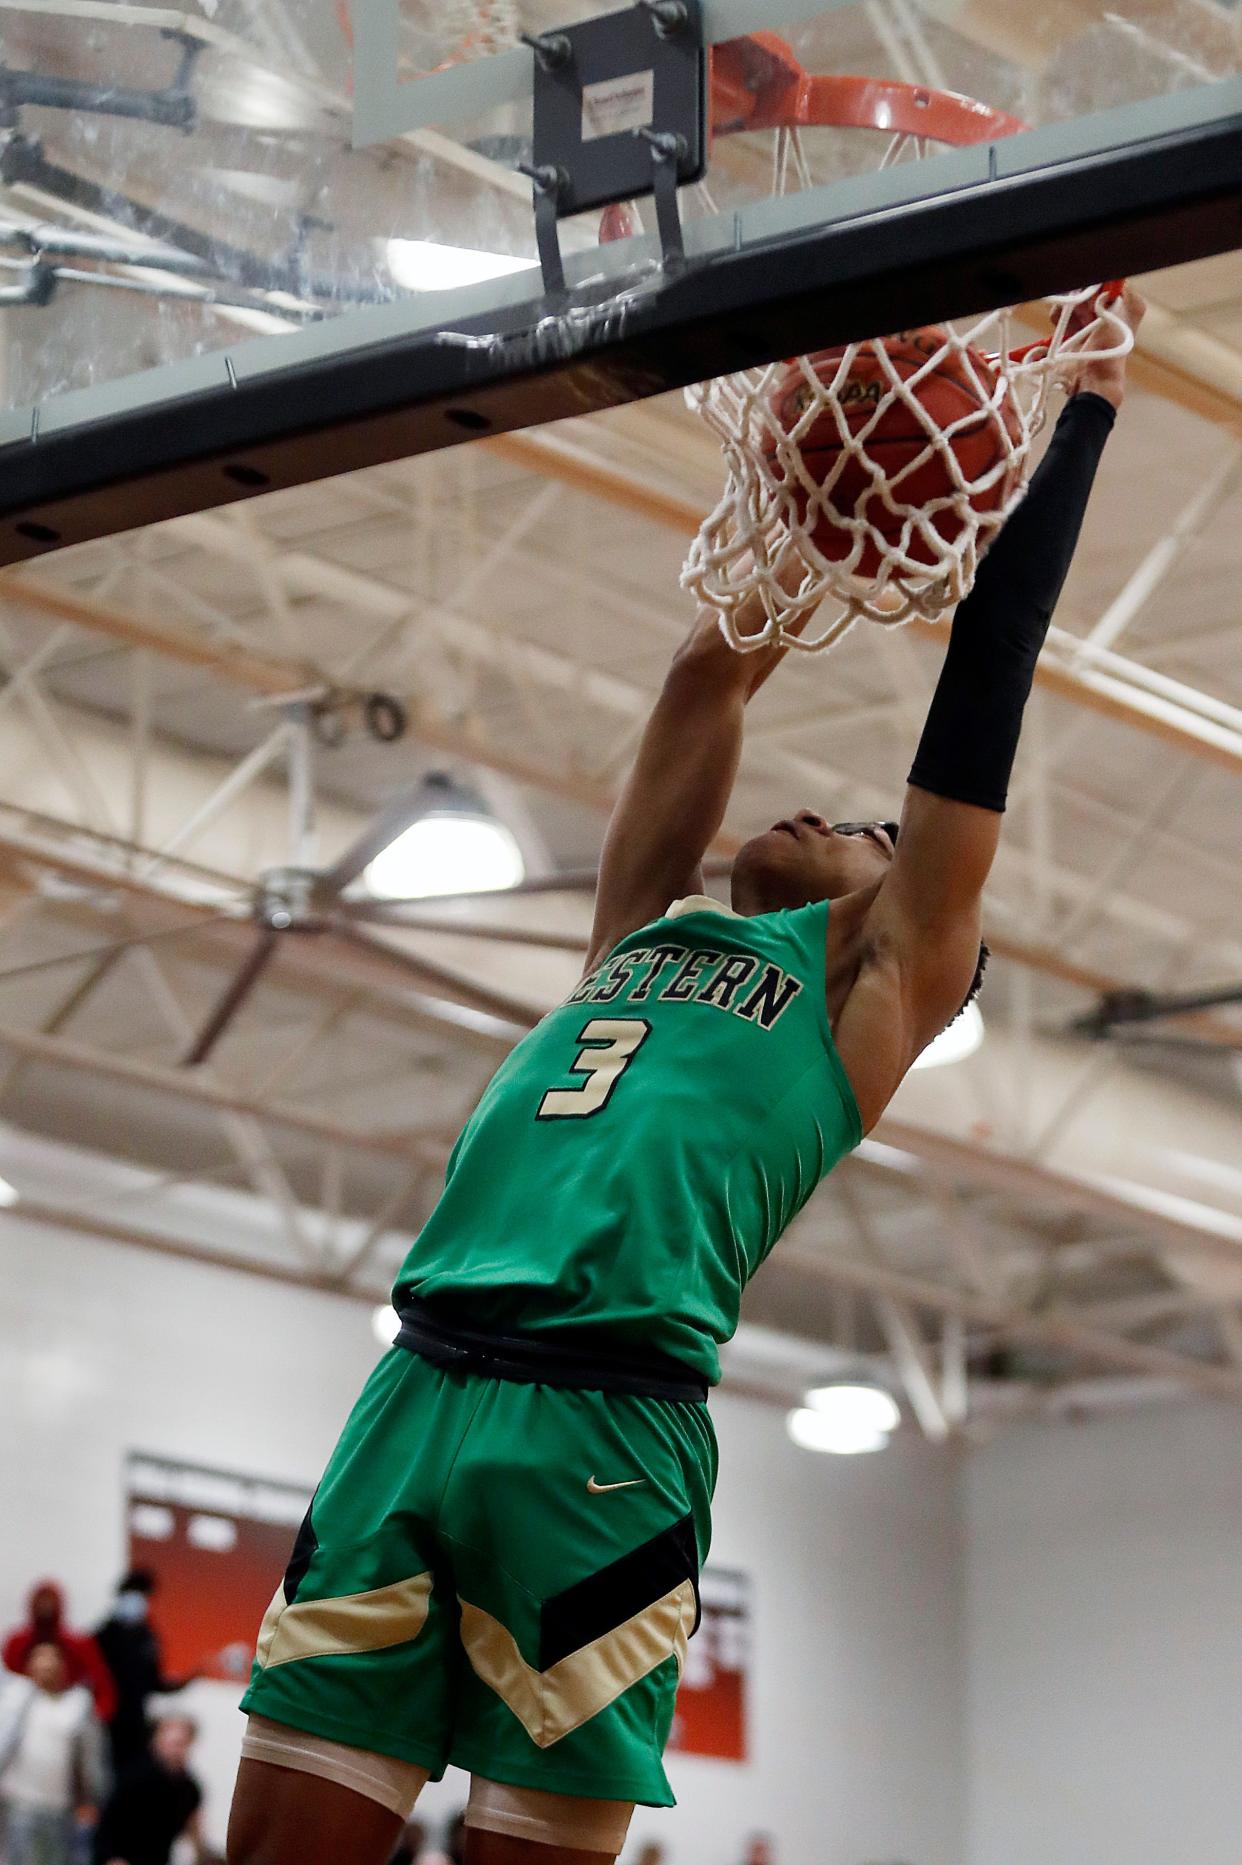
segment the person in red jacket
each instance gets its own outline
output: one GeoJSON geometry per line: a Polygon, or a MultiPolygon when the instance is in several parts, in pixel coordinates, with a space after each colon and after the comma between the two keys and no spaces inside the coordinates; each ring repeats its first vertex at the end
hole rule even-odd
{"type": "Polygon", "coordinates": [[[26,1623],[11,1630],[5,1638],[0,1653],[4,1666],[16,1674],[24,1674],[31,1651],[39,1644],[52,1643],[60,1649],[65,1659],[68,1685],[85,1684],[93,1694],[95,1711],[101,1722],[107,1723],[115,1713],[117,1702],[115,1685],[95,1639],[87,1634],[71,1630],[64,1622],[64,1592],[57,1582],[45,1579],[35,1585],[29,1596],[29,1618],[26,1623]]]}

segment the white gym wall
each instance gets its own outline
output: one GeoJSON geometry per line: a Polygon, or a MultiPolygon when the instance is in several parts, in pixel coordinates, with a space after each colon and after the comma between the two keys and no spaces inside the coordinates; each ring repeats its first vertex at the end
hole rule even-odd
{"type": "Polygon", "coordinates": [[[1242,1439],[1235,1410],[1224,1405],[1149,1405],[1072,1424],[1017,1427],[969,1460],[965,1483],[968,1826],[969,1865],[1235,1865],[1242,1854],[1242,1613],[1242,1439]]]}

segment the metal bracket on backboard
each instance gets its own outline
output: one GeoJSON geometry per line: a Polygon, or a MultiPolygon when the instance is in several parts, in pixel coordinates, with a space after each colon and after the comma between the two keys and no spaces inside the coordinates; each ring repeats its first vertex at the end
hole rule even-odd
{"type": "Polygon", "coordinates": [[[519,166],[532,182],[539,253],[546,290],[559,293],[566,286],[557,223],[566,216],[654,194],[665,267],[684,261],[684,244],[677,200],[678,187],[702,179],[707,161],[707,55],[698,0],[638,0],[623,10],[527,39],[535,60],[533,161],[519,166]]]}
{"type": "MultiPolygon", "coordinates": [[[[352,10],[354,33],[354,78],[353,147],[366,148],[418,130],[482,116],[499,105],[530,98],[534,57],[528,42],[508,51],[451,65],[412,82],[400,77],[400,0],[359,0],[352,10]]],[[[699,0],[703,42],[713,45],[772,26],[772,0],[699,0]]],[[[856,0],[781,0],[780,21],[783,31],[813,18],[856,4],[856,0]]]]}

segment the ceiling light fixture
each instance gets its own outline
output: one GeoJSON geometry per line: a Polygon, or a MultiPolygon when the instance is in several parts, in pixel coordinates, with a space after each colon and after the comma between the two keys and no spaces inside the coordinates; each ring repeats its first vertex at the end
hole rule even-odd
{"type": "Polygon", "coordinates": [[[878,1386],[842,1382],[808,1391],[805,1405],[789,1413],[786,1426],[792,1441],[802,1449],[838,1455],[858,1455],[882,1450],[900,1421],[900,1410],[890,1394],[878,1386]]]}
{"type": "Polygon", "coordinates": [[[972,1002],[963,1012],[924,1049],[911,1066],[915,1070],[942,1066],[966,1059],[979,1049],[985,1037],[985,1027],[978,1005],[972,1002]]]}
{"type": "Polygon", "coordinates": [[[389,1303],[382,1303],[374,1308],[372,1315],[372,1325],[375,1336],[382,1346],[387,1347],[394,1343],[401,1324],[400,1319],[395,1310],[389,1303]]]}
{"type": "Polygon", "coordinates": [[[441,773],[430,773],[426,781],[426,810],[370,862],[363,877],[371,894],[382,899],[408,899],[450,894],[497,891],[512,887],[524,878],[525,866],[519,845],[508,828],[494,818],[476,796],[441,773]]]}
{"type": "Polygon", "coordinates": [[[788,1414],[787,1428],[792,1441],[800,1448],[809,1451],[839,1455],[854,1455],[872,1453],[885,1447],[889,1441],[887,1434],[858,1427],[844,1427],[808,1408],[798,1408],[788,1414]]]}

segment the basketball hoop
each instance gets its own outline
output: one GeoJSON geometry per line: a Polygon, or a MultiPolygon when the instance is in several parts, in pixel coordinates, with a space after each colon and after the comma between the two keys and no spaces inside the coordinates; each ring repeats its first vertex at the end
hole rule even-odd
{"type": "MultiPolygon", "coordinates": [[[[938,616],[970,592],[985,547],[1017,506],[1028,482],[1032,447],[1046,420],[1051,389],[1068,364],[1104,332],[1098,356],[1127,354],[1134,336],[1115,308],[1119,285],[1087,289],[1050,300],[1050,333],[1032,344],[1014,346],[1012,310],[990,312],[959,331],[949,326],[858,343],[718,379],[687,390],[687,400],[719,438],[727,465],[727,489],[701,528],[683,571],[682,585],[718,613],[725,637],[742,652],[778,643],[811,653],[832,646],[859,618],[887,624],[938,616]],[[809,607],[828,598],[836,605],[827,627],[809,638],[792,631],[809,607]],[[741,633],[738,613],[757,594],[767,617],[761,630],[741,633]]],[[[773,193],[812,183],[801,131],[820,127],[871,132],[883,137],[880,168],[938,146],[963,147],[1012,135],[1025,127],[1019,120],[965,97],[895,80],[809,74],[782,39],[763,33],[715,48],[712,61],[711,110],[713,135],[774,130],[773,193]]],[[[602,237],[627,230],[615,215],[602,237]]]]}

